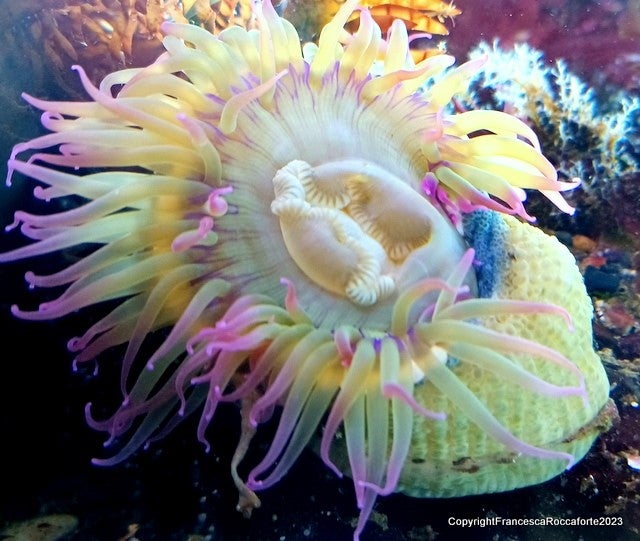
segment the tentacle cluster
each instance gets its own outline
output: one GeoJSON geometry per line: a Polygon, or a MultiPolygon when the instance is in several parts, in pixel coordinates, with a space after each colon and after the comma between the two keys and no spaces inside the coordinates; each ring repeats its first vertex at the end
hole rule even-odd
{"type": "MultiPolygon", "coordinates": [[[[156,403],[160,398],[180,400],[179,417],[193,409],[196,398],[205,402],[198,431],[200,440],[206,443],[205,431],[220,402],[236,401],[248,396],[259,396],[244,414],[254,428],[271,417],[277,406],[282,408],[273,442],[262,461],[250,472],[247,483],[237,480],[240,493],[268,488],[282,478],[325,421],[320,444],[320,456],[337,475],[343,475],[330,459],[331,449],[338,428],[343,427],[358,506],[362,510],[355,537],[362,531],[377,496],[395,491],[410,446],[414,413],[440,422],[446,418],[445,413],[429,411],[414,398],[415,385],[432,385],[434,392],[450,397],[465,415],[513,453],[566,462],[567,469],[574,463],[572,454],[537,447],[514,436],[457,376],[450,358],[498,374],[508,384],[516,385],[535,393],[553,396],[575,396],[587,401],[584,377],[574,364],[558,352],[535,342],[486,329],[477,322],[479,318],[519,314],[550,314],[571,327],[571,319],[562,308],[552,305],[509,300],[465,299],[463,283],[474,255],[470,249],[446,281],[428,278],[403,293],[395,304],[391,328],[388,333],[368,333],[346,325],[332,330],[314,327],[300,307],[292,285],[288,281],[288,305],[284,309],[265,296],[247,296],[236,300],[214,326],[201,330],[187,345],[188,354],[171,383],[174,393],[158,394],[135,407],[124,407],[108,422],[91,422],[98,428],[110,431],[113,438],[122,434],[142,411],[151,410],[154,414],[145,418],[132,441],[135,448],[148,441],[158,423],[158,412],[170,412],[169,406],[156,403]],[[555,364],[573,380],[575,385],[560,386],[539,378],[510,356],[519,352],[555,364]],[[439,292],[437,299],[413,325],[408,317],[416,302],[431,291],[439,292]],[[194,385],[205,390],[185,396],[194,385]]],[[[128,446],[101,464],[114,464],[132,452],[128,446]]]]}

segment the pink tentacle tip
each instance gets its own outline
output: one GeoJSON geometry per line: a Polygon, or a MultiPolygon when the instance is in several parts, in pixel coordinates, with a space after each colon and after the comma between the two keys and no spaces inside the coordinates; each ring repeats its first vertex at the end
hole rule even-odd
{"type": "Polygon", "coordinates": [[[205,449],[204,450],[205,453],[208,454],[211,452],[211,446],[207,439],[203,437],[199,437],[198,440],[203,444],[205,449]]]}
{"type": "Polygon", "coordinates": [[[228,209],[228,202],[221,196],[227,195],[233,192],[233,186],[226,186],[228,187],[214,189],[208,197],[204,209],[210,216],[219,217],[227,213],[228,209]]]}
{"type": "Polygon", "coordinates": [[[27,271],[24,276],[24,278],[28,285],[29,289],[33,290],[36,286],[37,280],[35,273],[32,271],[27,271]]]}
{"type": "Polygon", "coordinates": [[[438,180],[434,173],[428,172],[422,181],[421,186],[423,190],[427,196],[435,196],[437,190],[438,184],[438,180]]]}
{"type": "Polygon", "coordinates": [[[68,351],[73,352],[79,351],[82,347],[81,337],[73,337],[67,341],[67,347],[68,351]]]}
{"type": "Polygon", "coordinates": [[[360,487],[371,490],[377,494],[381,496],[386,496],[394,492],[397,485],[397,483],[389,486],[382,487],[374,483],[367,481],[359,480],[355,483],[360,487]]]}
{"type": "Polygon", "coordinates": [[[588,393],[586,387],[586,382],[582,381],[579,388],[577,395],[581,397],[583,404],[583,405],[585,409],[589,409],[590,402],[589,401],[588,393]]]}
{"type": "Polygon", "coordinates": [[[385,383],[382,387],[382,393],[384,397],[388,399],[395,398],[401,399],[404,402],[416,413],[426,418],[427,418],[439,421],[443,421],[447,419],[447,414],[443,412],[437,412],[426,408],[418,403],[413,396],[397,383],[385,383]]]}
{"type": "Polygon", "coordinates": [[[11,159],[7,163],[7,173],[5,179],[5,185],[10,188],[12,185],[12,178],[15,171],[15,166],[14,168],[15,160],[15,156],[17,153],[15,147],[11,155],[11,159]]]}
{"type": "Polygon", "coordinates": [[[470,287],[466,284],[459,287],[456,292],[456,302],[459,302],[464,300],[468,300],[472,298],[470,287]]]}
{"type": "MultiPolygon", "coordinates": [[[[196,335],[189,339],[186,345],[186,350],[189,355],[193,355],[197,346],[201,343],[208,342],[214,340],[218,335],[215,328],[208,327],[199,331],[196,335]]],[[[216,323],[216,328],[222,323],[222,319],[220,322],[216,323]]]]}
{"type": "Polygon", "coordinates": [[[98,375],[99,371],[99,365],[95,360],[94,362],[94,366],[93,375],[94,377],[98,375]]]}
{"type": "Polygon", "coordinates": [[[54,307],[55,309],[56,301],[51,301],[49,302],[45,302],[40,304],[38,308],[39,313],[40,312],[46,312],[51,311],[54,307]]]}
{"type": "Polygon", "coordinates": [[[429,33],[425,32],[421,32],[410,35],[408,38],[408,43],[411,43],[416,40],[421,39],[432,39],[433,35],[429,33]]]}
{"type": "Polygon", "coordinates": [[[253,490],[260,490],[263,485],[264,484],[262,480],[260,480],[256,479],[254,475],[250,473],[247,480],[246,485],[249,488],[253,490]]]}
{"type": "Polygon", "coordinates": [[[16,228],[20,226],[24,218],[24,216],[23,218],[24,213],[20,211],[19,211],[14,214],[14,219],[12,223],[5,226],[5,232],[9,232],[16,228]]]}
{"type": "Polygon", "coordinates": [[[294,321],[298,323],[302,323],[309,322],[308,317],[300,305],[295,285],[291,280],[285,277],[281,277],[279,282],[287,287],[287,291],[284,304],[287,311],[294,321]]]}
{"type": "Polygon", "coordinates": [[[88,424],[91,425],[92,422],[95,423],[95,419],[94,421],[92,414],[91,416],[91,408],[92,404],[93,403],[89,402],[85,404],[84,410],[85,418],[88,424]]]}
{"type": "Polygon", "coordinates": [[[164,20],[160,25],[160,29],[162,33],[166,35],[174,25],[174,24],[176,24],[169,20],[164,20]]]}
{"type": "Polygon", "coordinates": [[[84,70],[81,65],[75,64],[71,66],[71,70],[78,72],[81,76],[85,75],[86,77],[86,74],[84,70]]]}
{"type": "Polygon", "coordinates": [[[209,382],[211,373],[207,371],[204,375],[196,376],[192,377],[189,381],[189,384],[193,386],[209,382]]]}
{"type": "Polygon", "coordinates": [[[575,465],[576,461],[575,456],[569,453],[565,453],[567,461],[567,465],[565,469],[568,471],[569,470],[575,465]]]}
{"type": "Polygon", "coordinates": [[[197,335],[189,339],[186,345],[186,351],[188,355],[193,355],[198,344],[202,341],[200,337],[199,336],[200,332],[197,335]]]}
{"type": "Polygon", "coordinates": [[[46,202],[50,202],[51,198],[49,195],[50,191],[46,189],[41,186],[38,186],[34,188],[33,193],[34,198],[45,201],[46,202]]]}
{"type": "Polygon", "coordinates": [[[325,426],[325,431],[322,438],[320,448],[320,456],[325,465],[331,470],[335,473],[338,478],[342,478],[343,474],[330,458],[329,453],[330,452],[331,440],[335,434],[335,430],[329,435],[325,426]]]}
{"type": "Polygon", "coordinates": [[[348,368],[351,364],[354,354],[353,348],[349,334],[339,327],[334,334],[334,343],[341,359],[341,363],[343,367],[348,368]]]}
{"type": "Polygon", "coordinates": [[[197,230],[192,230],[184,232],[175,237],[171,245],[171,250],[175,253],[183,252],[197,245],[203,241],[212,230],[214,225],[214,220],[208,216],[200,219],[197,230]]]}
{"type": "Polygon", "coordinates": [[[424,309],[418,318],[418,322],[426,322],[431,321],[435,310],[435,303],[432,303],[424,309]]]}
{"type": "Polygon", "coordinates": [[[263,412],[264,414],[264,409],[259,409],[258,404],[254,404],[249,413],[248,419],[249,423],[253,428],[257,428],[260,422],[263,412]]]}
{"type": "Polygon", "coordinates": [[[251,425],[255,427],[259,424],[267,422],[271,419],[274,413],[275,409],[275,404],[272,402],[258,408],[256,413],[250,413],[250,416],[256,423],[256,425],[251,425]]]}
{"type": "Polygon", "coordinates": [[[557,310],[559,315],[563,318],[567,326],[567,328],[572,334],[575,330],[575,327],[573,321],[573,319],[567,310],[559,306],[557,306],[557,310]]]}
{"type": "Polygon", "coordinates": [[[328,456],[321,456],[322,460],[327,467],[334,472],[334,473],[337,477],[341,479],[344,475],[338,468],[330,459],[328,456]]]}
{"type": "Polygon", "coordinates": [[[298,302],[297,298],[297,294],[295,286],[291,280],[285,277],[281,277],[279,282],[287,287],[287,291],[285,299],[285,306],[290,312],[290,308],[294,310],[296,309],[298,302]]]}

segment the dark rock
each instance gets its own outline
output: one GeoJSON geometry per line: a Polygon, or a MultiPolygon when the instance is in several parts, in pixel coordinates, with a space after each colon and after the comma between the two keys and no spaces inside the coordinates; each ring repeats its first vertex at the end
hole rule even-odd
{"type": "Polygon", "coordinates": [[[563,244],[568,247],[572,246],[572,236],[571,232],[567,231],[555,231],[555,235],[558,240],[563,244]]]}
{"type": "Polygon", "coordinates": [[[585,285],[589,293],[599,292],[614,293],[618,291],[620,287],[622,278],[619,272],[610,267],[603,269],[598,269],[589,265],[584,272],[584,279],[585,285]]]}
{"type": "Polygon", "coordinates": [[[619,340],[618,345],[620,352],[622,358],[631,359],[640,358],[640,333],[635,332],[625,336],[622,336],[619,340]]]}

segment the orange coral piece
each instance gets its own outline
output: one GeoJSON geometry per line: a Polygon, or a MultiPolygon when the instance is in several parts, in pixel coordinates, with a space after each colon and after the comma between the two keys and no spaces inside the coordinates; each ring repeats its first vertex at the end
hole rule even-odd
{"type": "Polygon", "coordinates": [[[362,6],[368,8],[383,32],[387,31],[394,19],[398,19],[403,21],[409,31],[423,32],[440,35],[446,35],[450,32],[443,23],[448,18],[452,18],[462,13],[452,2],[448,3],[441,0],[396,0],[392,2],[383,2],[371,0],[361,2],[362,6]]]}
{"type": "MultiPolygon", "coordinates": [[[[444,24],[447,18],[452,19],[463,12],[452,3],[439,0],[397,0],[390,2],[371,0],[364,0],[359,3],[363,8],[368,8],[373,18],[384,33],[388,31],[394,20],[402,21],[410,33],[415,34],[423,33],[443,36],[449,34],[449,30],[444,24]]],[[[410,51],[414,61],[419,62],[430,56],[441,54],[441,50],[434,48],[422,48],[411,46],[410,51]]],[[[355,31],[351,27],[358,18],[358,13],[354,12],[347,27],[350,30],[355,31]]]]}

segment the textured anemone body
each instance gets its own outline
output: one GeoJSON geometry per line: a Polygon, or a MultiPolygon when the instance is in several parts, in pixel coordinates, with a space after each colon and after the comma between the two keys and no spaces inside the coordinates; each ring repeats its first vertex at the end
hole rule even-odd
{"type": "MultiPolygon", "coordinates": [[[[531,271],[493,267],[493,291],[487,290],[488,254],[471,250],[462,234],[461,214],[476,209],[490,209],[527,218],[524,187],[539,189],[560,207],[570,211],[558,193],[575,185],[558,181],[552,165],[541,155],[537,138],[524,124],[504,113],[483,111],[449,115],[444,111],[452,96],[482,62],[468,63],[446,74],[424,92],[424,84],[453,61],[444,54],[415,64],[410,56],[405,25],[393,23],[386,41],[368,11],[362,10],[357,33],[348,36],[343,28],[358,3],[348,0],[322,32],[318,45],[301,50],[297,31],[265,2],[255,30],[232,27],[215,37],[196,27],[164,24],[166,52],[147,68],[126,70],[106,76],[98,89],[79,71],[90,101],[82,103],[26,100],[43,111],[42,123],[51,133],[14,147],[8,174],[21,173],[41,183],[33,194],[44,201],[79,195],[79,206],[42,216],[18,211],[13,225],[35,242],[0,256],[0,262],[31,257],[89,244],[96,249],[54,274],[25,276],[32,287],[67,289],[32,312],[13,306],[16,316],[36,320],[50,320],[107,300],[116,307],[68,344],[78,363],[94,360],[111,347],[122,346],[121,405],[111,417],[98,421],[87,407],[89,424],[108,433],[114,456],[95,463],[112,465],[165,434],[189,414],[201,411],[198,438],[206,443],[208,425],[220,402],[240,402],[244,428],[230,469],[240,493],[240,507],[248,512],[259,503],[253,491],[276,484],[315,435],[322,431],[319,454],[339,476],[335,441],[344,441],[347,458],[340,468],[353,477],[360,518],[354,535],[358,538],[377,497],[402,487],[415,495],[422,492],[407,482],[407,459],[466,457],[467,447],[478,457],[497,453],[550,464],[554,472],[571,465],[585,449],[554,449],[557,438],[569,437],[594,418],[606,395],[604,375],[587,343],[589,313],[554,305],[555,291],[521,291],[509,281],[525,282],[531,271]],[[257,426],[279,411],[278,427],[269,451],[243,481],[236,471],[257,426]],[[521,400],[560,411],[550,437],[520,424],[532,414],[510,418],[521,400]],[[577,359],[566,332],[558,343],[530,322],[545,320],[552,328],[577,326],[579,345],[590,353],[577,359]]],[[[468,494],[453,485],[439,494],[468,494]]],[[[525,485],[545,477],[520,474],[525,485]]],[[[475,491],[507,488],[499,483],[475,491]]]]}
{"type": "MultiPolygon", "coordinates": [[[[463,363],[456,367],[456,374],[513,434],[524,440],[546,448],[571,453],[578,459],[586,453],[599,433],[610,427],[612,416],[607,405],[609,385],[602,363],[593,349],[591,324],[592,304],[585,290],[580,273],[569,251],[554,238],[533,227],[503,216],[494,239],[495,244],[503,244],[508,256],[503,259],[497,271],[495,297],[556,303],[566,308],[574,323],[573,331],[548,317],[511,315],[495,318],[483,318],[482,324],[486,329],[535,341],[554,349],[573,361],[584,375],[589,399],[587,408],[578,397],[550,397],[513,385],[505,385],[500,375],[478,370],[475,365],[463,363]],[[561,273],[549,277],[549,269],[562,269],[561,273]]],[[[499,445],[467,417],[456,412],[457,405],[427,384],[415,389],[416,399],[427,408],[450,413],[446,422],[431,423],[421,418],[415,421],[412,445],[398,489],[414,496],[447,497],[505,491],[542,482],[561,473],[565,466],[562,462],[515,455],[499,445]]],[[[567,377],[552,364],[538,363],[529,356],[521,356],[519,361],[542,379],[559,385],[568,384],[567,377]]]]}

